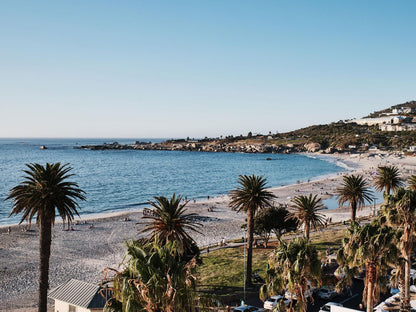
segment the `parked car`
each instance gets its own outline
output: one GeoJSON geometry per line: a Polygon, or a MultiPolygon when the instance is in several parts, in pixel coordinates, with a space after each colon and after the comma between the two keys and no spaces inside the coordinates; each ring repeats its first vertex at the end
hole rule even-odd
{"type": "Polygon", "coordinates": [[[262,312],[265,311],[261,308],[253,306],[247,305],[243,305],[245,306],[240,306],[233,309],[233,312],[262,312]]]}
{"type": "Polygon", "coordinates": [[[390,308],[394,307],[394,305],[393,303],[382,301],[384,302],[382,302],[373,308],[373,311],[375,312],[379,312],[386,311],[390,308]]]}
{"type": "Polygon", "coordinates": [[[334,288],[332,287],[327,286],[322,286],[318,292],[318,297],[322,299],[331,299],[338,295],[337,294],[334,288]]]}
{"type": "MultiPolygon", "coordinates": [[[[316,290],[316,289],[312,287],[312,286],[308,284],[307,288],[304,293],[305,297],[312,297],[316,290]]],[[[297,300],[297,297],[295,293],[290,293],[289,290],[286,290],[285,294],[285,298],[293,300],[297,300]]]]}
{"type": "Polygon", "coordinates": [[[264,305],[264,309],[271,310],[272,310],[282,299],[286,306],[287,308],[290,304],[291,300],[289,299],[287,299],[280,295],[275,295],[265,300],[264,305]]]}
{"type": "Polygon", "coordinates": [[[340,303],[333,302],[329,302],[325,304],[325,305],[320,308],[319,312],[330,312],[331,310],[330,306],[338,306],[342,307],[343,305],[340,303]]]}

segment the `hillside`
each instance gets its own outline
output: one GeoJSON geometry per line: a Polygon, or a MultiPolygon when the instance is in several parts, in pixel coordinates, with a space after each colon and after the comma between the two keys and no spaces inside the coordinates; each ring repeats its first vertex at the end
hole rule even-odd
{"type": "MultiPolygon", "coordinates": [[[[416,131],[381,131],[381,124],[370,125],[366,124],[359,124],[359,120],[345,121],[322,125],[316,125],[284,133],[270,133],[266,135],[260,134],[254,135],[250,132],[245,136],[241,135],[236,137],[231,135],[225,137],[197,139],[176,139],[154,144],[139,142],[129,145],[122,145],[115,143],[96,146],[85,146],[81,147],[97,150],[110,149],[164,150],[198,151],[213,152],[273,153],[314,152],[329,153],[340,152],[352,152],[381,149],[408,152],[410,146],[416,146],[416,131]]],[[[416,116],[416,100],[396,105],[387,109],[372,113],[365,121],[387,123],[391,122],[392,129],[407,127],[416,129],[412,116],[416,116]],[[399,110],[400,116],[396,115],[399,110]]]]}
{"type": "MultiPolygon", "coordinates": [[[[408,107],[416,110],[416,101],[409,101],[404,103],[391,106],[392,107],[382,110],[373,112],[364,118],[373,118],[380,117],[387,114],[392,113],[392,110],[396,108],[403,108],[408,107]]],[[[409,115],[416,116],[416,114],[414,113],[410,113],[406,115],[409,115]]]]}

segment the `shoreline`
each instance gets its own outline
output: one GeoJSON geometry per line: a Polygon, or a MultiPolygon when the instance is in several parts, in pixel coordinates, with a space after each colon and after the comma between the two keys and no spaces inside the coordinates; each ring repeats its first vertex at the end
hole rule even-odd
{"type": "MultiPolygon", "coordinates": [[[[337,164],[338,162],[346,166],[337,166],[346,170],[347,171],[342,171],[342,170],[309,178],[308,182],[300,181],[300,183],[295,183],[284,185],[267,187],[269,191],[278,191],[280,188],[289,187],[296,185],[301,186],[306,183],[313,182],[322,181],[329,178],[336,177],[339,173],[352,172],[358,168],[358,164],[338,159],[335,155],[325,154],[325,155],[313,153],[302,152],[296,154],[329,162],[337,164]],[[329,160],[329,159],[336,159],[335,163],[329,160]]],[[[128,217],[129,214],[136,213],[141,213],[146,208],[151,208],[150,204],[147,203],[133,208],[123,209],[118,211],[100,212],[82,215],[74,218],[74,222],[94,222],[105,221],[106,219],[121,218],[128,217]]],[[[209,204],[213,201],[217,200],[221,200],[229,195],[227,193],[223,193],[209,199],[197,199],[196,204],[202,205],[209,204]]],[[[8,224],[0,224],[0,232],[10,227],[13,229],[23,227],[26,223],[22,224],[16,223],[10,223],[8,224]]],[[[58,219],[54,224],[58,225],[62,224],[62,220],[58,219]]],[[[32,221],[32,225],[36,224],[32,221]]]]}
{"type": "MultiPolygon", "coordinates": [[[[74,231],[62,230],[62,222],[57,222],[53,230],[50,265],[50,285],[51,289],[72,278],[94,283],[99,283],[103,276],[102,272],[105,267],[119,268],[125,252],[124,241],[141,237],[140,231],[143,225],[136,223],[141,221],[142,212],[136,210],[105,213],[106,215],[77,218],[81,223],[73,225],[74,231]]],[[[10,234],[6,233],[8,226],[0,226],[0,263],[0,304],[7,311],[32,311],[36,306],[39,252],[38,245],[38,230],[35,223],[30,231],[21,231],[23,225],[14,225],[10,234]]],[[[198,220],[202,225],[200,234],[190,233],[200,247],[219,244],[223,238],[227,241],[241,238],[245,234],[241,226],[245,221],[246,215],[228,209],[228,196],[224,194],[213,198],[188,203],[186,207],[188,213],[198,214],[198,220]]],[[[393,154],[375,155],[365,154],[358,156],[338,154],[324,157],[333,157],[335,161],[350,162],[356,165],[354,173],[364,174],[369,183],[372,184],[372,176],[378,165],[396,164],[404,175],[416,173],[416,157],[398,157],[393,154]]],[[[334,195],[336,189],[340,184],[342,176],[351,172],[337,172],[328,176],[301,183],[269,188],[277,197],[276,202],[287,203],[296,195],[318,194],[321,198],[328,198],[334,195]]],[[[348,208],[322,210],[322,213],[334,223],[349,219],[350,213],[348,208]]],[[[357,210],[357,217],[366,216],[373,213],[373,205],[357,210]]],[[[319,154],[309,154],[314,157],[319,157],[319,154]]],[[[49,306],[54,303],[50,299],[49,306]]]]}

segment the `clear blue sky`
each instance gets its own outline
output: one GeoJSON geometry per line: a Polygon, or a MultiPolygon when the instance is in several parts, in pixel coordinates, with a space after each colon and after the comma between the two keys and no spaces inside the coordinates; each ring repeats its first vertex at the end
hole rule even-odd
{"type": "Polygon", "coordinates": [[[63,1],[3,0],[0,4],[0,137],[194,137],[252,133],[282,132],[314,124],[321,124],[348,118],[361,117],[373,111],[416,98],[416,1],[309,1],[246,1],[242,0],[176,1],[109,1],[97,0],[63,1]]]}

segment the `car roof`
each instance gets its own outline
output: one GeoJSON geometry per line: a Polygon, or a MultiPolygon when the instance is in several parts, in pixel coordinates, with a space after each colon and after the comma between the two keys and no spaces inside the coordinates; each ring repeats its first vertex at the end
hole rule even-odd
{"type": "Polygon", "coordinates": [[[273,300],[276,299],[283,298],[283,296],[279,295],[276,295],[272,296],[266,300],[273,299],[273,300]]]}
{"type": "Polygon", "coordinates": [[[244,311],[252,308],[256,308],[256,307],[249,305],[245,306],[240,306],[233,309],[239,311],[244,311]]]}
{"type": "Polygon", "coordinates": [[[331,305],[342,306],[342,304],[340,303],[332,302],[328,302],[324,305],[331,305]]]}

